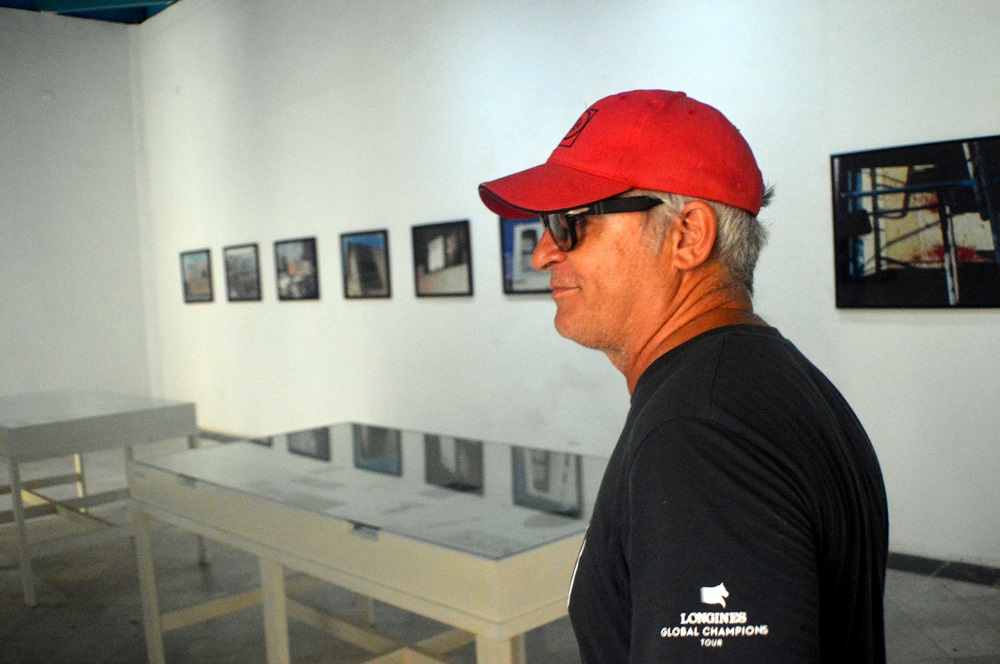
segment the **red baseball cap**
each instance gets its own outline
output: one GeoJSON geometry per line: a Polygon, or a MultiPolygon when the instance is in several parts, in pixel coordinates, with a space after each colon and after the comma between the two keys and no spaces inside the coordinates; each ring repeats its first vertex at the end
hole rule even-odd
{"type": "Polygon", "coordinates": [[[720,112],[679,92],[661,90],[636,90],[608,96],[593,104],[573,126],[544,164],[479,185],[480,197],[489,209],[506,218],[526,218],[538,213],[572,209],[634,189],[661,191],[725,203],[757,215],[761,206],[763,179],[750,147],[735,126],[720,112]]]}

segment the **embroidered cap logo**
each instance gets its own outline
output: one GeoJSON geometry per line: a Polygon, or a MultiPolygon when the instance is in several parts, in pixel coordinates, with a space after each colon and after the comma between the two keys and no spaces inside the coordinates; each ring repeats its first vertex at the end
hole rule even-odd
{"type": "Polygon", "coordinates": [[[597,113],[598,109],[591,108],[584,112],[559,144],[559,147],[563,147],[568,148],[572,146],[578,138],[586,126],[597,113]]]}

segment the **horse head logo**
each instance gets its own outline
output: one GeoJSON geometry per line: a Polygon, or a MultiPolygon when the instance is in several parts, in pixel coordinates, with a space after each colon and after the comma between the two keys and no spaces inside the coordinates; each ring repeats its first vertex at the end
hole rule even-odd
{"type": "Polygon", "coordinates": [[[701,587],[701,602],[707,604],[717,604],[725,608],[726,604],[725,598],[729,597],[729,593],[725,587],[723,582],[718,585],[713,587],[701,587]]]}

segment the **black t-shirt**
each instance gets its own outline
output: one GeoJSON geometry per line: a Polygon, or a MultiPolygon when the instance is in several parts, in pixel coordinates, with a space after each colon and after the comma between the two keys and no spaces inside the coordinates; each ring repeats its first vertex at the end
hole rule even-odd
{"type": "Polygon", "coordinates": [[[732,326],[714,329],[666,353],[643,373],[634,391],[627,422],[608,464],[573,580],[569,610],[584,664],[703,662],[725,661],[776,664],[791,662],[885,663],[883,597],[888,535],[886,496],[879,465],[868,437],[846,401],[824,375],[772,327],[732,326]]]}

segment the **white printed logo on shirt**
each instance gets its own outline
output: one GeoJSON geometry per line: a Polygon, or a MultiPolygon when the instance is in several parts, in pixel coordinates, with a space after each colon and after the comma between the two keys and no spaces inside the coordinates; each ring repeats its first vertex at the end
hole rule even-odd
{"type": "Polygon", "coordinates": [[[705,604],[717,604],[725,608],[726,604],[725,598],[729,597],[729,593],[725,587],[724,582],[714,587],[702,587],[700,592],[701,598],[701,602],[705,604]]]}
{"type": "Polygon", "coordinates": [[[589,531],[589,525],[582,542],[572,574],[567,595],[567,610],[569,607],[576,576],[586,543],[586,536],[589,531]]]}
{"type": "MultiPolygon", "coordinates": [[[[680,614],[678,624],[669,627],[665,626],[660,630],[660,637],[665,638],[696,638],[702,648],[721,648],[725,646],[725,639],[765,636],[770,632],[767,624],[751,624],[747,611],[727,611],[717,612],[698,610],[680,614]]],[[[725,609],[730,595],[723,582],[717,585],[700,587],[700,599],[702,604],[719,605],[725,609]]]]}

